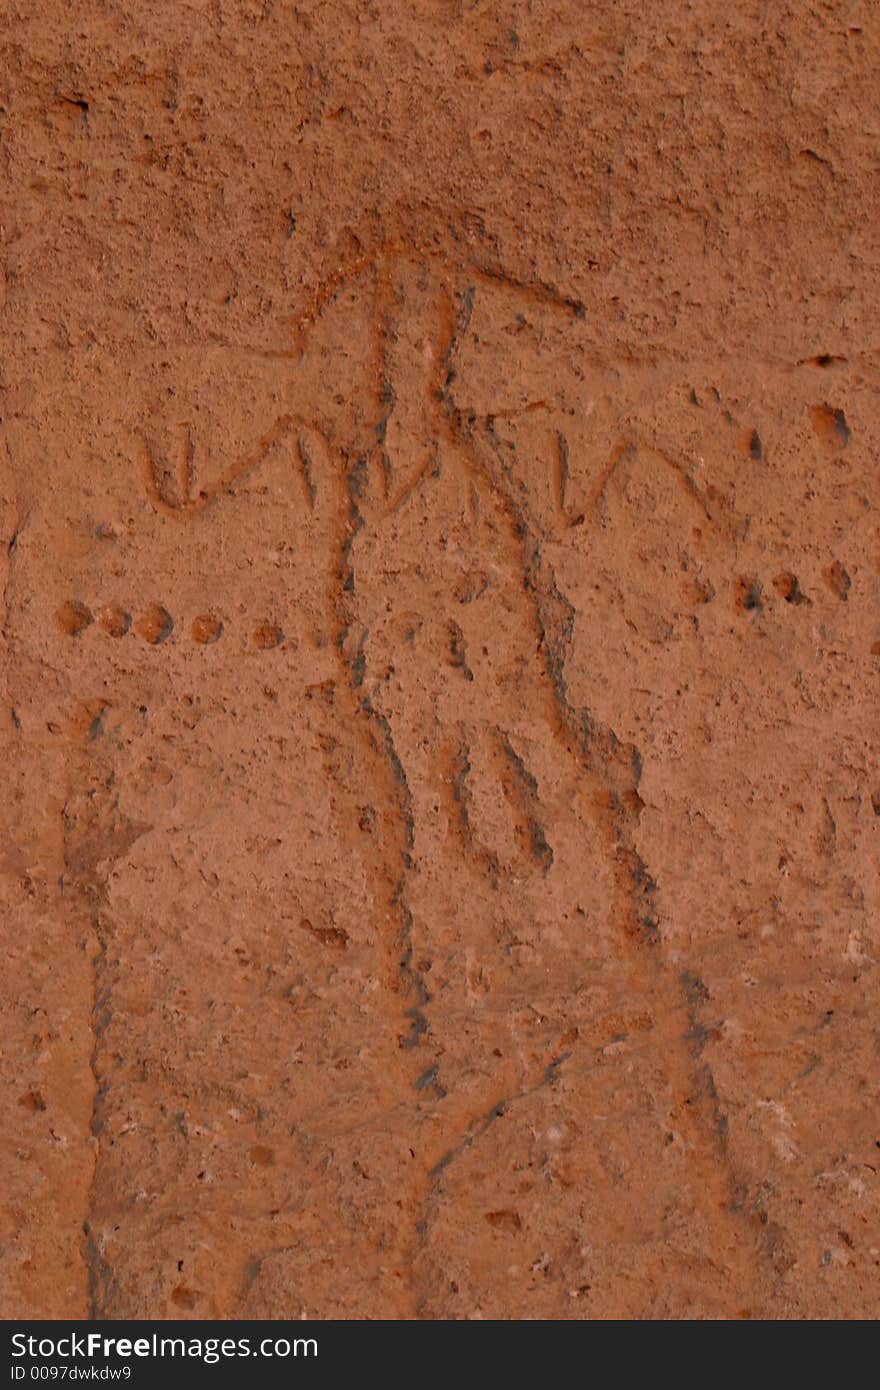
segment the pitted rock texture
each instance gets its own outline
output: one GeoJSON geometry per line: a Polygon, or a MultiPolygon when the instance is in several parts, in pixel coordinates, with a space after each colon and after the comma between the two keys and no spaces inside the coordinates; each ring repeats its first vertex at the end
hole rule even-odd
{"type": "Polygon", "coordinates": [[[143,5],[5,1],[0,70],[2,721],[3,1086],[0,1306],[6,1317],[664,1318],[877,1316],[880,1245],[878,961],[880,574],[876,139],[869,126],[880,56],[877,9],[866,3],[553,3],[542,0],[201,0],[143,5]]]}

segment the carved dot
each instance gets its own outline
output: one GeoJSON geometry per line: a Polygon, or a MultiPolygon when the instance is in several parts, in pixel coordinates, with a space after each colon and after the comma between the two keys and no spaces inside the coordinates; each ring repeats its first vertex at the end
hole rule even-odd
{"type": "Polygon", "coordinates": [[[709,603],[715,595],[714,587],[710,580],[695,578],[687,587],[687,592],[693,605],[703,605],[709,603]]]}
{"type": "Polygon", "coordinates": [[[806,365],[822,369],[826,369],[837,365],[846,363],[847,359],[843,356],[822,353],[815,356],[802,360],[798,365],[806,365]]]}
{"type": "Polygon", "coordinates": [[[773,586],[786,603],[794,605],[800,605],[809,602],[800,587],[797,577],[792,572],[783,572],[773,579],[773,586]]]}
{"type": "Polygon", "coordinates": [[[56,621],[62,632],[71,637],[78,637],[93,621],[93,614],[87,606],[78,600],[68,600],[57,610],[56,621]]]}
{"type": "Polygon", "coordinates": [[[223,624],[220,619],[210,614],[198,616],[193,622],[191,631],[193,639],[196,643],[204,645],[212,644],[219,639],[223,631],[223,624]]]}
{"type": "Polygon", "coordinates": [[[32,1088],[19,1097],[18,1103],[25,1108],[33,1112],[44,1112],[47,1108],[47,1104],[41,1093],[37,1088],[32,1088]]]}
{"type": "Polygon", "coordinates": [[[824,403],[811,409],[811,420],[814,431],[823,445],[831,451],[835,451],[846,446],[850,437],[850,431],[843,410],[824,403]]]}
{"type": "Polygon", "coordinates": [[[153,645],[157,645],[165,641],[170,635],[174,626],[172,618],[166,609],[160,604],[153,602],[148,607],[137,624],[137,631],[147,642],[153,645]]]}
{"type": "Polygon", "coordinates": [[[851,578],[846,570],[839,560],[835,560],[824,572],[824,577],[829,587],[839,600],[847,601],[849,591],[851,587],[851,578]]]}
{"type": "Polygon", "coordinates": [[[262,650],[268,650],[278,647],[283,640],[284,634],[279,625],[268,622],[263,622],[256,627],[253,634],[253,642],[256,647],[262,650]]]}
{"type": "Polygon", "coordinates": [[[760,437],[756,429],[745,428],[739,432],[739,445],[741,452],[756,462],[763,461],[763,449],[760,437]]]}
{"type": "Polygon", "coordinates": [[[742,577],[736,581],[734,587],[735,601],[738,608],[743,611],[751,612],[760,611],[762,607],[761,586],[758,580],[742,577]]]}
{"type": "Polygon", "coordinates": [[[103,631],[115,638],[120,638],[127,633],[131,625],[131,615],[120,606],[111,604],[101,608],[98,613],[97,620],[103,631]]]}

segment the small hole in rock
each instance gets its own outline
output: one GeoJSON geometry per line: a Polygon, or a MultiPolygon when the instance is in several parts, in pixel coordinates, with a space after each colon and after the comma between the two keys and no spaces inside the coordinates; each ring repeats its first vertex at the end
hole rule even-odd
{"type": "Polygon", "coordinates": [[[760,611],[762,607],[762,589],[759,581],[753,578],[741,577],[736,582],[734,588],[736,605],[741,611],[752,612],[760,611]]]}
{"type": "Polygon", "coordinates": [[[138,622],[137,629],[142,638],[152,645],[159,645],[168,638],[173,630],[174,624],[170,614],[160,603],[152,602],[138,622]]]}
{"type": "Polygon", "coordinates": [[[850,430],[843,410],[824,403],[811,409],[811,420],[814,431],[822,444],[830,451],[835,452],[848,444],[850,437],[850,430]]]}
{"type": "Polygon", "coordinates": [[[792,572],[783,572],[774,578],[773,583],[775,589],[787,604],[799,605],[810,602],[801,589],[797,578],[792,572]]]}
{"type": "Polygon", "coordinates": [[[215,643],[223,633],[223,624],[221,620],[212,614],[204,614],[196,618],[192,625],[191,631],[193,639],[197,644],[208,645],[215,643]]]}
{"type": "Polygon", "coordinates": [[[115,638],[119,638],[127,633],[131,625],[131,615],[118,605],[110,604],[101,608],[98,613],[98,622],[103,631],[115,638]]]}
{"type": "Polygon", "coordinates": [[[62,632],[69,636],[75,637],[80,635],[93,621],[92,611],[84,604],[77,600],[68,600],[56,611],[56,621],[62,632]]]}
{"type": "Polygon", "coordinates": [[[847,601],[851,583],[851,579],[848,573],[839,560],[835,560],[823,573],[828,586],[838,599],[842,601],[847,601]]]}
{"type": "Polygon", "coordinates": [[[284,636],[283,630],[276,624],[267,621],[258,625],[253,632],[253,643],[258,649],[268,650],[278,647],[283,640],[284,636]]]}

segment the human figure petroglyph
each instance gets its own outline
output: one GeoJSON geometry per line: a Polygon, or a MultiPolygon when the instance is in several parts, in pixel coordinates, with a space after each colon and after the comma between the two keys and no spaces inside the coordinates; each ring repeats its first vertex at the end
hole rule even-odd
{"type": "MultiPolygon", "coordinates": [[[[586,312],[579,301],[541,282],[518,282],[437,252],[429,256],[390,244],[351,262],[322,284],[295,319],[293,348],[266,356],[298,364],[307,353],[311,334],[341,294],[362,287],[371,301],[372,402],[363,427],[340,444],[303,413],[279,414],[252,449],[197,488],[192,430],[184,425],[178,466],[163,463],[154,446],[144,445],[140,460],[150,501],[164,516],[192,522],[248,481],[278,448],[289,450],[292,480],[324,539],[330,637],[341,659],[349,719],[362,729],[375,769],[380,767],[396,820],[382,847],[383,912],[392,926],[386,985],[400,1001],[399,1047],[419,1062],[414,1084],[437,1103],[447,1101],[455,1042],[445,1038],[437,1052],[431,1026],[432,984],[421,962],[432,948],[421,936],[413,868],[427,844],[443,859],[431,804],[441,797],[445,822],[473,872],[512,891],[524,875],[552,876],[554,860],[572,852],[555,845],[546,803],[556,789],[578,800],[588,857],[603,856],[610,897],[604,948],[639,974],[662,1000],[655,1035],[678,1104],[676,1116],[715,1213],[728,1207],[733,1180],[725,1168],[724,1135],[713,1081],[684,1040],[692,1027],[685,993],[663,959],[654,878],[636,850],[642,755],[570,698],[565,668],[576,618],[544,550],[553,526],[578,529],[594,515],[614,471],[638,449],[672,472],[699,517],[707,518],[711,507],[685,465],[635,423],[615,441],[582,498],[572,497],[568,439],[544,400],[531,413],[546,412],[550,482],[556,505],[550,528],[535,502],[535,481],[500,415],[470,408],[461,375],[479,295],[505,285],[536,311],[577,326],[586,312]],[[449,671],[457,678],[457,714],[440,718],[415,676],[405,676],[408,699],[396,701],[381,670],[394,669],[402,649],[376,622],[385,595],[361,575],[364,549],[382,545],[392,557],[397,527],[415,499],[447,488],[463,499],[469,527],[488,541],[496,571],[505,573],[511,684],[519,702],[514,722],[487,728],[480,712],[468,713],[469,690],[484,684],[493,659],[480,663],[470,652],[460,620],[461,605],[480,601],[484,576],[449,571],[445,587],[425,587],[414,625],[443,631],[449,671]],[[553,754],[539,778],[531,765],[529,725],[549,731],[553,754]],[[510,840],[485,814],[485,788],[495,784],[510,815],[510,840]],[[422,360],[415,382],[404,384],[395,347],[408,332],[409,362],[422,360]],[[422,748],[416,759],[399,749],[422,748]]],[[[441,1136],[431,1141],[408,1200],[418,1215],[405,1257],[414,1260],[436,1190],[452,1157],[482,1123],[470,1105],[455,1119],[453,1102],[441,1136]]],[[[548,1036],[543,1052],[490,1086],[481,1112],[490,1115],[498,1093],[531,1094],[541,1077],[555,1083],[566,1049],[548,1036]]],[[[713,1214],[722,1242],[738,1244],[725,1219],[713,1214]]],[[[510,950],[503,929],[492,949],[510,950]]]]}

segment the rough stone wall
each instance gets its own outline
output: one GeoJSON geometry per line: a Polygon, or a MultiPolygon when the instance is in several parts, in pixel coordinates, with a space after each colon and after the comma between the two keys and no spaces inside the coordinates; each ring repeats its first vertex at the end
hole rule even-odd
{"type": "Polygon", "coordinates": [[[0,429],[2,1060],[0,1307],[7,1317],[876,1317],[880,1252],[878,958],[880,582],[876,94],[880,25],[872,4],[488,0],[192,0],[186,5],[3,0],[0,39],[0,429]]]}

